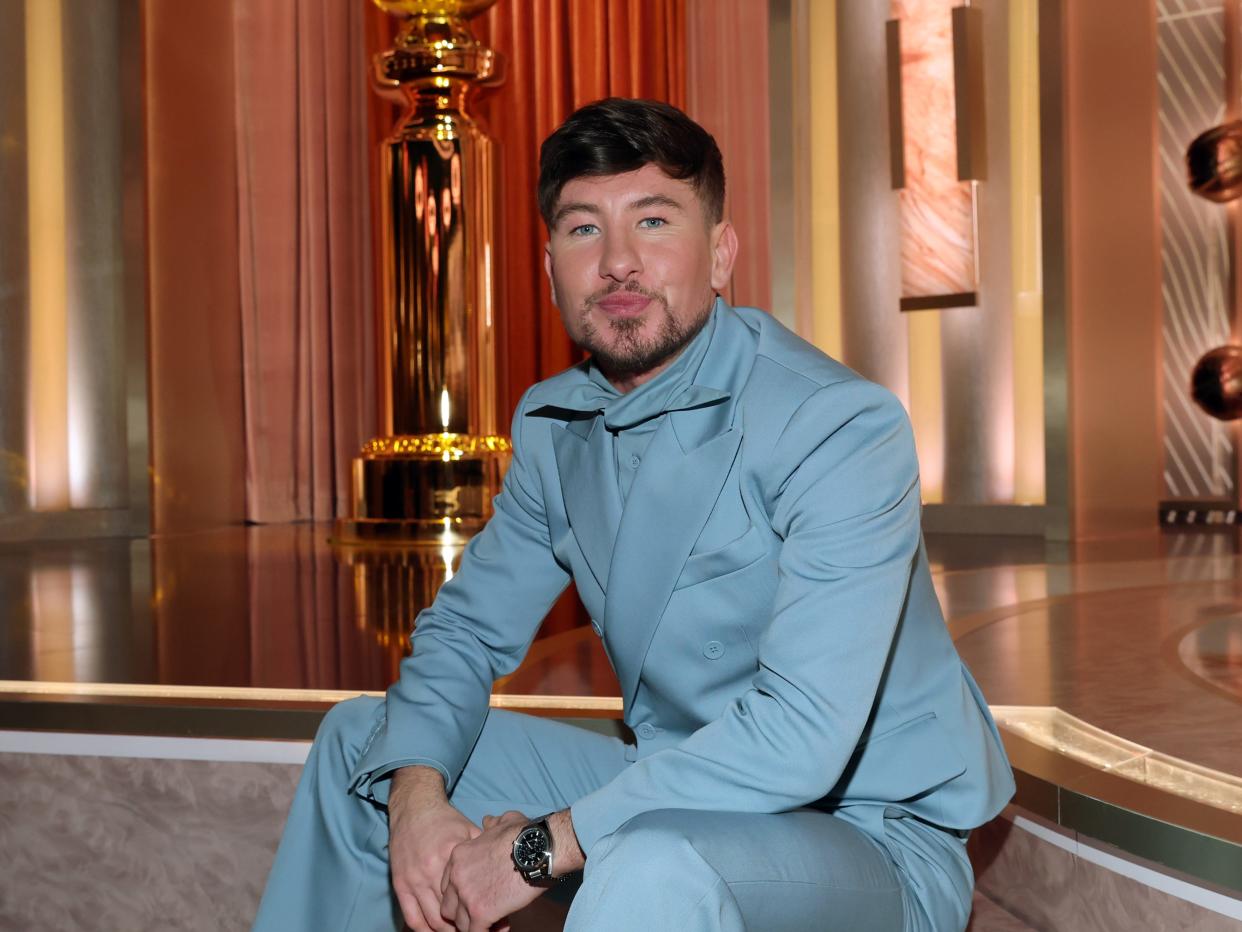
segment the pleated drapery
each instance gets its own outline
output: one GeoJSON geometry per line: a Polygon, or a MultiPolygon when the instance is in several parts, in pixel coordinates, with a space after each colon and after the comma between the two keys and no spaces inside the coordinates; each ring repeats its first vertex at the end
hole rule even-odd
{"type": "Polygon", "coordinates": [[[375,414],[372,287],[368,199],[367,78],[363,4],[336,0],[235,0],[189,5],[173,0],[146,0],[143,11],[146,69],[150,311],[151,432],[154,530],[169,532],[235,523],[327,519],[348,509],[349,461],[373,430],[375,414]]]}
{"type": "Polygon", "coordinates": [[[374,417],[372,332],[371,267],[366,189],[370,158],[365,145],[368,95],[361,5],[333,0],[297,0],[285,5],[262,0],[234,0],[240,300],[245,410],[247,519],[267,523],[311,518],[328,519],[349,509],[349,463],[368,434],[374,417]]]}
{"type": "Polygon", "coordinates": [[[726,215],[731,219],[739,237],[739,249],[732,280],[724,295],[735,304],[756,306],[770,311],[772,304],[770,249],[770,130],[768,29],[768,4],[762,0],[686,0],[686,22],[687,112],[713,134],[722,152],[727,175],[726,215]]]}

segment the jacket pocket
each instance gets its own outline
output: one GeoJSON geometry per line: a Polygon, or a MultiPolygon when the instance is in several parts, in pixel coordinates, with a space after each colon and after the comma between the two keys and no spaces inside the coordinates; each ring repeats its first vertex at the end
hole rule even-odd
{"type": "Polygon", "coordinates": [[[926,794],[963,773],[967,765],[953,745],[934,712],[928,712],[873,737],[856,749],[840,779],[828,797],[831,801],[845,803],[862,801],[901,802],[926,794]]]}
{"type": "Polygon", "coordinates": [[[674,589],[680,589],[729,574],[745,568],[769,553],[761,528],[752,525],[744,534],[720,548],[700,553],[693,553],[688,557],[674,589]]]}

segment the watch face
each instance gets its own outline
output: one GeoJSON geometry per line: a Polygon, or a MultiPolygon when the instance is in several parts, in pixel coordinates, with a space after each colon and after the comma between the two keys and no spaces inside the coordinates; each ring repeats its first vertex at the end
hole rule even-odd
{"type": "Polygon", "coordinates": [[[527,826],[515,840],[513,854],[515,861],[522,870],[532,870],[540,866],[546,858],[550,846],[547,834],[540,826],[527,826]]]}

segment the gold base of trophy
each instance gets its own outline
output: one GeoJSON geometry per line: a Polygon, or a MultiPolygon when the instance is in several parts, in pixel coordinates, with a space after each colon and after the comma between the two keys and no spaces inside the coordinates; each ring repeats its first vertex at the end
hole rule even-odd
{"type": "Polygon", "coordinates": [[[337,542],[345,545],[404,544],[419,543],[440,546],[463,543],[482,527],[491,513],[491,501],[498,492],[513,449],[507,438],[443,433],[378,438],[370,441],[353,461],[353,516],[337,521],[337,542]]]}

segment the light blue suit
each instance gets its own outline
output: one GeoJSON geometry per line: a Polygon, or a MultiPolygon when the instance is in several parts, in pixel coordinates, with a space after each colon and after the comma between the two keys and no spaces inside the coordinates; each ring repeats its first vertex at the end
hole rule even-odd
{"type": "MultiPolygon", "coordinates": [[[[585,363],[533,387],[523,398],[513,421],[514,457],[490,523],[468,548],[460,570],[418,620],[411,655],[384,703],[356,704],[327,719],[316,748],[334,747],[330,764],[316,756],[308,766],[260,915],[278,926],[308,869],[297,852],[324,846],[323,833],[297,827],[316,806],[350,806],[358,823],[338,832],[372,837],[369,856],[357,839],[333,843],[354,858],[382,858],[382,807],[391,771],[415,763],[439,769],[456,805],[473,818],[510,807],[532,812],[568,806],[589,867],[569,921],[572,928],[801,929],[832,927],[827,910],[848,927],[962,928],[969,910],[971,877],[960,838],[998,812],[1013,792],[1012,775],[985,703],[951,643],[933,590],[921,536],[917,464],[909,422],[895,397],[828,358],[760,311],[718,303],[708,325],[671,370],[629,395],[612,398],[585,363]],[[527,717],[486,711],[493,680],[516,669],[548,608],[572,578],[617,673],[636,746],[527,717]],[[658,416],[630,484],[618,480],[618,432],[644,403],[658,416]]],[[[387,874],[359,883],[382,897],[387,874]]]]}

